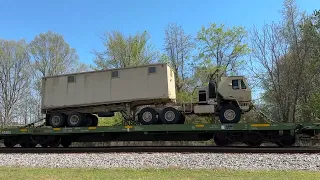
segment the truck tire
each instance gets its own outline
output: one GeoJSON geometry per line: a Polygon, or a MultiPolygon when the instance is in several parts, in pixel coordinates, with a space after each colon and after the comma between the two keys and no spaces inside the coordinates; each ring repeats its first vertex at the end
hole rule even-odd
{"type": "Polygon", "coordinates": [[[92,115],[92,121],[93,119],[92,124],[92,126],[98,126],[98,117],[97,117],[94,115],[92,115]]]}
{"type": "Polygon", "coordinates": [[[90,126],[97,126],[98,124],[98,119],[95,115],[91,114],[90,113],[87,117],[87,120],[85,126],[89,127],[90,126]]]}
{"type": "Polygon", "coordinates": [[[86,118],[84,114],[76,112],[72,112],[74,113],[69,114],[67,119],[67,123],[69,127],[80,127],[85,122],[85,118],[86,118]]]}
{"type": "Polygon", "coordinates": [[[240,109],[231,104],[227,104],[223,106],[219,114],[219,118],[221,123],[238,123],[240,121],[241,115],[240,109]]]}
{"type": "Polygon", "coordinates": [[[49,123],[53,128],[57,127],[61,127],[65,126],[65,119],[66,119],[64,114],[58,113],[54,114],[52,114],[49,119],[49,123]]]}
{"type": "Polygon", "coordinates": [[[181,118],[179,122],[179,124],[184,124],[185,123],[185,119],[186,117],[184,116],[186,115],[181,113],[181,118]]]}
{"type": "Polygon", "coordinates": [[[181,114],[178,110],[172,107],[167,107],[163,109],[160,114],[160,118],[164,125],[165,124],[178,124],[180,122],[182,114],[181,116],[181,114]]]}
{"type": "Polygon", "coordinates": [[[143,125],[147,125],[156,124],[158,120],[157,116],[158,114],[156,110],[150,107],[146,107],[144,108],[139,112],[138,117],[138,121],[143,125]]]}

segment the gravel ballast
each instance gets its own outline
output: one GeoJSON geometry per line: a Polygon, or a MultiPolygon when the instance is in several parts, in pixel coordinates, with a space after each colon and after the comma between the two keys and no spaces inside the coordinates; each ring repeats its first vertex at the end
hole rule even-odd
{"type": "Polygon", "coordinates": [[[53,167],[64,168],[144,168],[186,168],[197,169],[201,168],[210,169],[217,169],[224,168],[231,169],[254,170],[320,170],[320,154],[235,154],[193,153],[189,154],[181,153],[97,153],[95,154],[78,153],[74,154],[0,154],[0,166],[44,167],[55,168],[53,167]]]}

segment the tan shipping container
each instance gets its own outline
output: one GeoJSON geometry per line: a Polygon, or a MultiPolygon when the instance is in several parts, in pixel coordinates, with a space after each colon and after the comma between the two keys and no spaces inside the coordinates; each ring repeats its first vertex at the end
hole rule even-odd
{"type": "Polygon", "coordinates": [[[173,70],[166,64],[153,64],[144,66],[95,71],[71,74],[47,77],[42,78],[42,94],[43,92],[42,107],[43,110],[57,108],[85,106],[107,104],[113,104],[123,102],[130,102],[154,100],[160,99],[169,102],[176,99],[175,82],[173,70]]]}

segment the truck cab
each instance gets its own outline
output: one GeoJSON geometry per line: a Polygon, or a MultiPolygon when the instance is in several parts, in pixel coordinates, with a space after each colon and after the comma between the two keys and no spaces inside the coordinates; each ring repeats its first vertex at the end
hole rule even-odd
{"type": "Polygon", "coordinates": [[[241,110],[241,111],[246,112],[250,110],[250,104],[252,100],[250,87],[248,85],[246,78],[242,76],[230,76],[228,77],[222,77],[220,82],[218,86],[218,92],[222,97],[224,101],[233,101],[237,103],[241,110]]]}
{"type": "Polygon", "coordinates": [[[241,118],[241,114],[251,111],[251,90],[249,86],[245,77],[241,76],[229,76],[225,77],[221,77],[218,81],[215,79],[209,81],[208,86],[198,88],[198,104],[194,106],[194,113],[199,114],[215,114],[219,116],[221,123],[238,123],[241,118]]]}

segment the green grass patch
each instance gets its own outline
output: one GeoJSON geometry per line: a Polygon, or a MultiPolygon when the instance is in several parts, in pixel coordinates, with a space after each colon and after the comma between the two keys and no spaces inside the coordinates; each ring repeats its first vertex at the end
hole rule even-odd
{"type": "Polygon", "coordinates": [[[0,179],[4,179],[39,180],[60,180],[89,179],[114,179],[116,180],[123,179],[127,180],[132,179],[141,179],[154,180],[161,179],[180,180],[187,179],[185,180],[218,179],[234,179],[239,180],[243,179],[247,180],[252,179],[252,180],[261,179],[286,179],[295,180],[306,179],[311,180],[320,178],[320,172],[302,171],[252,171],[220,170],[201,170],[179,169],[174,168],[164,169],[145,169],[141,170],[127,169],[84,169],[62,168],[33,168],[11,167],[0,167],[0,179]]]}

